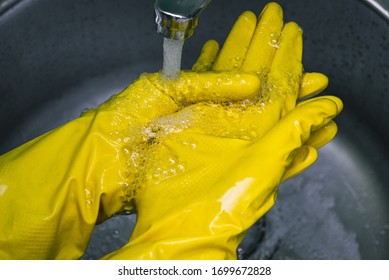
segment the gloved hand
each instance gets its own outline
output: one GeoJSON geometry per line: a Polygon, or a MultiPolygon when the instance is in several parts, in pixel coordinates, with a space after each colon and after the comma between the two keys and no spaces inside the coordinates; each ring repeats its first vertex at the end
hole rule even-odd
{"type": "Polygon", "coordinates": [[[144,126],[154,118],[176,112],[184,105],[203,100],[228,100],[245,98],[258,92],[259,80],[255,75],[229,72],[207,73],[184,72],[177,81],[167,81],[160,78],[159,74],[145,74],[126,89],[96,109],[88,111],[78,118],[31,141],[5,154],[0,157],[0,211],[2,215],[0,222],[0,259],[77,259],[83,255],[96,222],[100,222],[116,213],[132,209],[134,196],[134,177],[131,170],[127,169],[127,161],[131,161],[126,147],[143,140],[143,136],[139,128],[144,126]]]}
{"type": "MultiPolygon", "coordinates": [[[[257,24],[255,15],[251,12],[244,12],[237,21],[229,35],[222,49],[219,54],[219,46],[217,42],[213,40],[208,41],[203,47],[201,55],[193,67],[194,71],[223,70],[234,70],[254,72],[258,73],[261,78],[262,86],[261,85],[263,98],[272,94],[270,92],[278,84],[284,82],[284,91],[293,90],[293,86],[289,88],[287,84],[291,81],[286,77],[281,78],[282,75],[289,75],[288,71],[283,69],[285,64],[283,60],[273,61],[276,50],[279,46],[279,39],[283,25],[283,12],[281,7],[276,3],[269,3],[263,10],[258,19],[257,24]]],[[[295,106],[296,98],[301,99],[306,99],[315,95],[323,91],[328,85],[328,77],[321,73],[308,73],[301,71],[302,79],[298,90],[296,84],[293,91],[298,91],[298,96],[295,94],[284,104],[276,104],[279,106],[288,106],[289,108],[270,109],[271,105],[267,104],[267,116],[259,115],[261,126],[256,125],[255,132],[255,137],[259,137],[279,119],[278,112],[281,111],[281,116],[291,108],[295,106]]],[[[317,149],[329,142],[337,132],[337,127],[334,122],[330,122],[325,128],[316,133],[312,136],[310,141],[312,146],[317,149]]],[[[284,177],[285,180],[297,174],[314,162],[317,158],[317,154],[315,149],[309,149],[310,155],[305,157],[305,161],[301,163],[302,157],[297,157],[294,161],[288,168],[284,177]]],[[[258,123],[258,121],[253,120],[253,115],[246,112],[244,120],[240,115],[238,125],[240,129],[258,123]],[[245,120],[248,124],[246,125],[242,124],[245,120]]],[[[286,60],[288,54],[284,55],[286,60]]],[[[296,51],[303,51],[297,48],[296,51]]],[[[293,46],[289,47],[293,50],[293,46]]],[[[238,107],[238,111],[242,109],[238,107]]]]}
{"type": "MultiPolygon", "coordinates": [[[[168,118],[157,119],[171,109],[174,111],[183,104],[209,99],[221,101],[223,97],[244,98],[257,91],[258,81],[250,76],[239,76],[239,81],[247,77],[248,84],[238,85],[238,89],[222,84],[223,76],[228,83],[231,78],[223,75],[214,78],[194,75],[188,81],[184,77],[176,83],[164,83],[154,75],[142,77],[125,91],[97,109],[84,114],[81,118],[36,139],[1,157],[0,162],[0,183],[1,187],[0,208],[5,217],[0,223],[0,258],[78,258],[85,248],[96,219],[102,220],[114,213],[131,208],[134,195],[136,191],[133,186],[149,189],[140,185],[146,174],[145,170],[158,172],[148,172],[146,176],[166,178],[178,173],[191,181],[192,174],[186,172],[185,166],[177,164],[175,168],[166,169],[166,165],[158,166],[158,162],[164,164],[162,158],[156,156],[165,154],[162,147],[162,153],[154,153],[158,138],[152,124],[147,125],[149,121],[171,123],[168,118]],[[138,160],[150,156],[156,159],[154,169],[138,168],[143,162],[138,160]],[[185,90],[189,88],[191,92],[187,97],[185,90]],[[147,152],[139,157],[138,152],[147,152]],[[140,142],[140,145],[131,145],[140,142]],[[210,96],[207,92],[215,94],[210,96]]],[[[137,247],[136,243],[129,243],[136,248],[128,257],[140,258],[145,256],[158,257],[152,249],[159,245],[145,235],[146,242],[137,247]]],[[[185,114],[190,111],[183,110],[179,115],[181,126],[163,126],[168,133],[177,132],[190,124],[201,123],[200,118],[192,120],[185,114]]],[[[186,247],[177,245],[170,255],[166,252],[163,258],[168,258],[174,255],[180,257],[179,252],[186,247]]],[[[186,138],[181,144],[195,150],[196,140],[186,138]]],[[[197,109],[205,108],[210,109],[215,104],[201,104],[197,109]]],[[[174,164],[175,158],[169,158],[168,164],[174,164]]],[[[195,250],[192,258],[199,257],[195,250]]],[[[197,246],[195,241],[191,247],[197,246]]],[[[172,138],[177,143],[177,137],[172,138]]],[[[177,120],[173,114],[172,119],[177,120]]],[[[161,237],[163,241],[163,231],[161,237]]]]}
{"type": "Polygon", "coordinates": [[[342,103],[338,98],[329,96],[315,98],[296,104],[298,97],[310,95],[326,85],[326,77],[320,74],[303,75],[302,60],[302,31],[295,23],[282,24],[282,10],[277,4],[271,3],[264,10],[256,24],[256,17],[250,12],[244,13],[237,21],[220,53],[212,42],[207,44],[194,69],[200,71],[209,69],[250,71],[259,73],[261,80],[261,90],[257,96],[239,102],[225,103],[205,102],[186,107],[175,114],[155,119],[142,129],[146,139],[130,150],[132,155],[129,169],[134,170],[136,190],[135,201],[138,214],[136,226],[128,244],[105,257],[111,259],[236,259],[236,249],[248,228],[274,205],[280,182],[300,172],[313,163],[317,156],[317,149],[332,139],[336,132],[336,125],[332,120],[342,109],[342,103]],[[273,36],[280,33],[280,38],[273,41],[268,40],[273,36]],[[300,86],[305,77],[305,86],[300,86]]]}

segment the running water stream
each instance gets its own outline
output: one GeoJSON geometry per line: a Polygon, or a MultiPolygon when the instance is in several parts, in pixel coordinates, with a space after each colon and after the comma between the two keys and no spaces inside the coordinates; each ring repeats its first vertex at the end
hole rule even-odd
{"type": "Polygon", "coordinates": [[[178,78],[181,68],[181,63],[182,51],[184,43],[184,40],[179,40],[167,38],[164,38],[163,47],[163,63],[162,76],[168,79],[174,79],[178,78]]]}

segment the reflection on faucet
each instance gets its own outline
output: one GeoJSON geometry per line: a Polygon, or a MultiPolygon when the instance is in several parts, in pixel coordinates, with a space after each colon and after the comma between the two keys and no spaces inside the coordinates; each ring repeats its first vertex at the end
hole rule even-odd
{"type": "Polygon", "coordinates": [[[201,13],[212,0],[156,0],[155,5],[157,32],[163,35],[164,37],[179,40],[183,40],[193,35],[194,30],[198,23],[198,19],[201,13]]]}

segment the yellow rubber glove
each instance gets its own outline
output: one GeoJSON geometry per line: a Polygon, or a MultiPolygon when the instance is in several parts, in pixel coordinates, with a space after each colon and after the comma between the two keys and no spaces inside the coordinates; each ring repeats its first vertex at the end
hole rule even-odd
{"type": "Polygon", "coordinates": [[[144,140],[139,128],[147,124],[154,118],[176,112],[184,103],[189,104],[203,100],[227,100],[245,98],[258,92],[259,80],[255,75],[223,72],[215,73],[182,73],[177,81],[167,81],[160,78],[158,74],[145,74],[126,89],[96,109],[84,113],[81,117],[47,133],[5,154],[0,157],[0,212],[2,216],[0,220],[0,259],[76,259],[83,255],[96,222],[100,222],[116,213],[133,209],[134,189],[134,175],[127,167],[129,160],[127,146],[144,140]]]}
{"type": "MultiPolygon", "coordinates": [[[[244,12],[238,19],[220,52],[218,43],[213,40],[209,40],[204,46],[199,58],[191,70],[197,71],[220,70],[234,70],[256,72],[261,78],[262,82],[263,96],[269,95],[269,91],[278,83],[279,77],[283,73],[275,73],[279,69],[283,69],[283,60],[273,61],[276,50],[279,46],[279,40],[283,24],[283,12],[281,7],[276,3],[270,2],[263,10],[259,16],[257,22],[255,14],[251,12],[244,12]]],[[[308,149],[309,155],[302,157],[298,156],[289,167],[284,177],[285,180],[299,173],[305,169],[317,159],[317,154],[316,150],[326,144],[333,138],[337,131],[337,125],[333,122],[331,122],[322,129],[311,136],[310,145],[316,149],[308,149]]],[[[298,94],[299,99],[312,97],[323,91],[328,85],[328,80],[327,76],[321,73],[303,73],[298,94]]],[[[252,131],[259,138],[267,128],[272,126],[280,117],[276,115],[268,114],[268,119],[264,120],[261,114],[261,131],[258,131],[258,127],[252,131]]],[[[289,109],[295,106],[295,98],[289,98],[289,109]]],[[[240,119],[239,123],[240,129],[245,126],[240,119]]],[[[252,116],[248,116],[248,123],[252,122],[252,116]]],[[[289,75],[287,71],[284,70],[284,75],[289,75]]],[[[282,114],[289,110],[284,108],[282,114]]],[[[287,78],[284,78],[285,83],[289,82],[287,78]]],[[[278,110],[270,110],[277,114],[278,110]]],[[[286,91],[288,86],[284,85],[286,91]]]]}
{"type": "Polygon", "coordinates": [[[258,23],[251,12],[246,12],[239,18],[220,53],[215,48],[201,57],[194,68],[199,71],[204,70],[197,65],[210,65],[204,69],[253,71],[261,75],[261,91],[257,96],[240,102],[226,103],[202,103],[187,107],[173,115],[155,119],[143,129],[146,140],[131,148],[132,160],[129,164],[135,175],[137,188],[135,201],[138,214],[136,226],[128,244],[105,257],[111,259],[236,259],[236,249],[248,228],[274,205],[277,193],[277,188],[281,181],[302,171],[316,159],[316,149],[331,140],[336,132],[336,125],[331,121],[342,109],[342,102],[336,97],[320,97],[302,102],[296,108],[296,101],[302,90],[303,71],[301,62],[302,50],[302,32],[295,22],[283,26],[279,6],[272,3],[263,12],[258,23]],[[279,22],[281,36],[274,46],[265,66],[257,59],[256,50],[259,56],[269,44],[257,34],[273,27],[275,22],[279,22]],[[262,27],[264,16],[273,19],[272,24],[262,27]],[[210,53],[218,54],[214,63],[208,63],[204,57],[216,57],[210,53]],[[255,32],[249,32],[251,24],[255,32]]]}
{"type": "MultiPolygon", "coordinates": [[[[210,40],[204,45],[199,58],[191,70],[197,71],[220,70],[240,70],[259,73],[264,79],[269,70],[276,50],[283,25],[283,12],[281,7],[275,2],[267,4],[259,16],[257,24],[256,23],[255,15],[251,12],[244,12],[239,18],[234,26],[225,43],[222,50],[219,55],[219,44],[214,40],[210,40]]],[[[300,87],[299,98],[305,98],[313,96],[323,91],[328,85],[328,77],[321,73],[303,73],[303,78],[300,87]]]]}

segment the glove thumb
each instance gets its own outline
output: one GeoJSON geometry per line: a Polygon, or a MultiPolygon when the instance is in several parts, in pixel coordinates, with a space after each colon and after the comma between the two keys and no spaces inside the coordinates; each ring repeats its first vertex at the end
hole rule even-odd
{"type": "Polygon", "coordinates": [[[260,80],[257,75],[249,73],[239,73],[234,71],[214,72],[188,72],[182,71],[178,79],[172,80],[165,79],[158,74],[150,75],[148,78],[158,89],[166,94],[179,104],[183,105],[205,101],[212,101],[219,102],[235,100],[240,100],[252,97],[259,93],[260,85],[260,80]]]}

